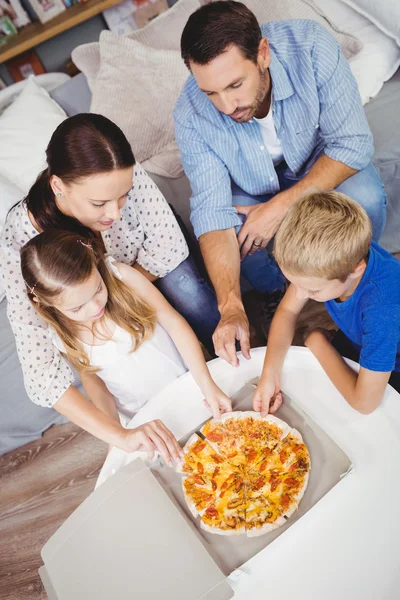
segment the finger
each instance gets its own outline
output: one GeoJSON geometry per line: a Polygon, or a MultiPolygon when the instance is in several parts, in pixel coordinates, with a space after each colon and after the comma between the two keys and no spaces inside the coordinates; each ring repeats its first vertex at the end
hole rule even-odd
{"type": "Polygon", "coordinates": [[[225,332],[223,333],[214,334],[213,338],[214,346],[216,354],[234,367],[238,366],[239,363],[236,352],[236,339],[232,330],[225,330],[225,332]]]}
{"type": "Polygon", "coordinates": [[[283,397],[281,392],[278,392],[272,400],[271,399],[269,411],[272,415],[274,413],[279,409],[283,402],[283,397]]]}
{"type": "MultiPolygon", "coordinates": [[[[237,240],[239,245],[239,248],[244,244],[249,233],[245,223],[240,230],[237,236],[237,240]]],[[[253,238],[255,236],[252,236],[252,240],[253,238]]]]}
{"type": "Polygon", "coordinates": [[[162,436],[172,456],[176,461],[183,457],[183,451],[179,443],[174,435],[165,425],[162,421],[158,421],[158,426],[163,434],[162,436]]]}
{"type": "Polygon", "coordinates": [[[208,410],[212,413],[214,420],[220,420],[220,408],[218,404],[216,403],[210,403],[205,399],[203,399],[203,401],[208,410]]]}
{"type": "Polygon", "coordinates": [[[270,399],[266,400],[266,399],[264,396],[261,401],[261,416],[264,417],[268,415],[269,411],[270,403],[270,399]]]}
{"type": "Polygon", "coordinates": [[[221,417],[221,413],[219,405],[217,403],[210,405],[210,409],[212,413],[214,420],[219,421],[221,417]]]}
{"type": "Polygon", "coordinates": [[[261,411],[262,403],[261,398],[258,392],[256,392],[253,398],[253,403],[252,401],[254,411],[259,412],[261,411]]]}
{"type": "Polygon", "coordinates": [[[252,208],[249,206],[234,205],[233,208],[240,214],[247,216],[252,208]]]}
{"type": "Polygon", "coordinates": [[[225,397],[220,403],[220,407],[222,412],[232,412],[232,403],[230,399],[231,398],[225,397]]]}
{"type": "Polygon", "coordinates": [[[183,454],[183,452],[178,443],[175,437],[169,429],[160,421],[159,428],[159,434],[162,439],[167,447],[168,451],[170,455],[174,461],[178,461],[183,454]]]}
{"type": "Polygon", "coordinates": [[[252,234],[248,234],[245,241],[242,246],[241,245],[240,252],[241,260],[243,260],[247,255],[249,253],[253,246],[254,238],[252,234]]]}
{"type": "Polygon", "coordinates": [[[143,447],[144,451],[148,453],[148,459],[151,460],[154,458],[155,448],[154,444],[152,442],[149,437],[145,434],[143,434],[143,439],[141,440],[139,448],[143,447]]]}
{"type": "Polygon", "coordinates": [[[166,463],[170,466],[172,465],[171,456],[167,447],[163,439],[156,430],[152,430],[149,434],[151,440],[162,457],[166,463]]]}
{"type": "Polygon", "coordinates": [[[227,362],[233,366],[236,367],[240,366],[239,365],[239,360],[237,356],[236,349],[236,337],[234,341],[229,340],[225,342],[224,346],[224,350],[227,356],[227,362]]]}
{"type": "Polygon", "coordinates": [[[156,423],[157,428],[160,435],[163,439],[166,444],[169,451],[173,458],[177,460],[183,456],[183,451],[179,444],[179,443],[174,435],[168,428],[161,420],[157,420],[156,423]]]}
{"type": "Polygon", "coordinates": [[[239,337],[240,347],[243,355],[247,360],[251,360],[250,349],[250,334],[249,329],[241,329],[239,333],[239,337]]]}
{"type": "Polygon", "coordinates": [[[262,246],[263,242],[262,238],[256,238],[253,242],[253,244],[248,254],[251,255],[255,254],[258,251],[262,249],[262,246]]]}
{"type": "MultiPolygon", "coordinates": [[[[218,356],[233,366],[238,366],[235,364],[235,360],[234,358],[232,363],[232,359],[230,355],[226,349],[225,345],[221,340],[219,343],[215,344],[214,345],[216,355],[218,356]]],[[[237,357],[236,360],[237,362],[237,357]]]]}

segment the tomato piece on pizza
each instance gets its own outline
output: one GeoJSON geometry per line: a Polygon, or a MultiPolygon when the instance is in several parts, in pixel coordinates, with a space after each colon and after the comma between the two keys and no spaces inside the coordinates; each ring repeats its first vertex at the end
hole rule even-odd
{"type": "Polygon", "coordinates": [[[199,482],[200,475],[190,475],[182,479],[182,488],[186,502],[193,516],[196,517],[213,504],[216,500],[216,492],[209,487],[206,482],[199,482]]]}

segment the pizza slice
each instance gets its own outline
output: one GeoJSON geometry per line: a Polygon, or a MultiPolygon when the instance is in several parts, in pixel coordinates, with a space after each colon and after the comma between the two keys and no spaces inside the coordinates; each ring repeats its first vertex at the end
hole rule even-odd
{"type": "Polygon", "coordinates": [[[201,526],[203,530],[222,535],[232,535],[245,533],[245,508],[246,504],[245,495],[245,488],[243,476],[238,472],[232,472],[222,486],[214,502],[206,508],[201,516],[201,526]]]}
{"type": "Polygon", "coordinates": [[[227,458],[232,459],[238,456],[245,441],[245,436],[241,421],[241,412],[231,412],[222,414],[220,420],[216,421],[212,419],[206,422],[201,431],[208,441],[209,440],[220,453],[227,458]]]}
{"type": "Polygon", "coordinates": [[[283,494],[283,487],[281,481],[277,482],[272,475],[257,475],[248,475],[246,490],[246,531],[248,536],[251,537],[264,534],[283,525],[286,521],[288,517],[286,513],[293,506],[296,511],[297,505],[293,499],[288,495],[283,494]]]}
{"type": "Polygon", "coordinates": [[[243,413],[243,426],[247,440],[252,442],[254,446],[266,447],[273,449],[276,445],[278,443],[287,436],[291,429],[287,424],[276,417],[269,415],[261,417],[260,413],[243,413]]]}
{"type": "Polygon", "coordinates": [[[177,466],[177,471],[186,474],[197,474],[202,475],[205,473],[210,474],[214,471],[216,466],[223,464],[224,459],[221,455],[217,454],[216,450],[208,443],[200,438],[197,434],[193,434],[185,445],[183,450],[184,454],[184,458],[182,460],[177,466]]]}
{"type": "Polygon", "coordinates": [[[190,475],[182,479],[182,488],[186,502],[193,516],[196,517],[200,514],[216,501],[216,492],[203,481],[199,481],[200,475],[190,475]]]}

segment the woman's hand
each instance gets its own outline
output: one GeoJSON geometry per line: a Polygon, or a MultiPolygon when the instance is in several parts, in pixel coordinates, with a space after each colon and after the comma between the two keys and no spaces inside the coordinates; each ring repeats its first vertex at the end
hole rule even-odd
{"type": "Polygon", "coordinates": [[[280,378],[273,374],[267,374],[266,372],[260,380],[253,398],[253,409],[258,412],[261,412],[261,416],[265,416],[269,413],[274,414],[282,404],[283,400],[282,394],[280,390],[280,378]]]}
{"type": "Polygon", "coordinates": [[[232,412],[232,406],[230,398],[216,386],[215,390],[209,394],[207,394],[207,397],[203,400],[208,409],[212,412],[214,419],[219,420],[221,414],[227,412],[232,412]]]}
{"type": "Polygon", "coordinates": [[[154,457],[155,451],[158,451],[167,464],[172,467],[172,461],[177,461],[183,457],[183,452],[176,439],[169,429],[161,421],[157,419],[144,424],[134,429],[124,429],[121,447],[125,452],[133,452],[137,450],[142,451],[146,451],[150,460],[154,457]]]}

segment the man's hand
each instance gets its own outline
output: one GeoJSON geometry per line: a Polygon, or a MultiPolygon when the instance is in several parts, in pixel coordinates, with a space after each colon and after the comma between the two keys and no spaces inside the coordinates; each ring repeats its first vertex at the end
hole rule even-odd
{"type": "Polygon", "coordinates": [[[279,194],[272,199],[264,203],[250,206],[234,206],[238,213],[246,216],[246,220],[241,229],[237,237],[240,248],[240,253],[242,261],[248,254],[251,255],[261,249],[265,249],[268,243],[275,234],[287,211],[286,203],[280,201],[279,194]]]}
{"type": "Polygon", "coordinates": [[[265,416],[269,413],[275,413],[281,405],[283,401],[282,394],[280,390],[280,378],[272,375],[265,374],[260,380],[253,398],[253,409],[257,412],[261,412],[261,416],[265,416]]]}
{"type": "Polygon", "coordinates": [[[227,309],[221,312],[221,319],[213,335],[213,341],[216,354],[233,366],[238,367],[239,361],[236,352],[236,339],[240,342],[241,352],[246,359],[250,359],[250,338],[249,323],[244,309],[238,307],[234,309],[227,309]]]}

